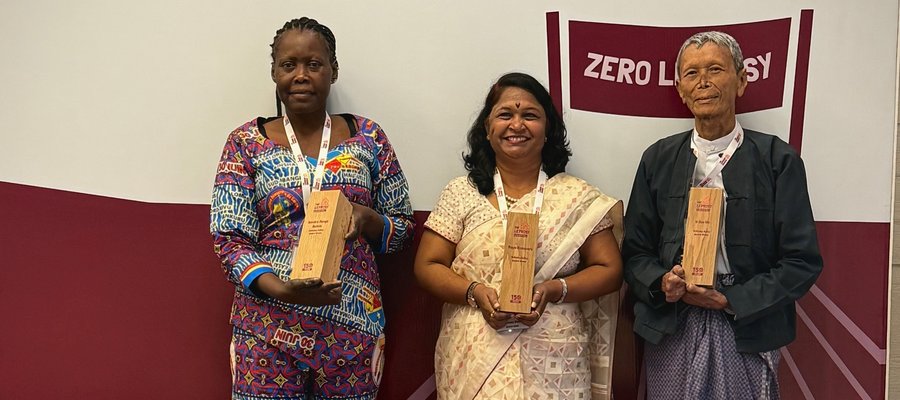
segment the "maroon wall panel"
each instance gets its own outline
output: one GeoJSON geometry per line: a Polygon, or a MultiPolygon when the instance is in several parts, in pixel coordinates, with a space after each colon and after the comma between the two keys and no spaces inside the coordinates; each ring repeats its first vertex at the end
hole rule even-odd
{"type": "MultiPolygon", "coordinates": [[[[0,283],[0,302],[5,310],[0,332],[0,387],[4,399],[88,398],[93,399],[221,399],[229,397],[228,343],[229,339],[228,314],[233,286],[224,280],[208,234],[208,206],[143,203],[0,182],[0,283]]],[[[800,374],[795,373],[783,360],[780,371],[784,399],[803,398],[804,389],[817,398],[883,398],[889,223],[821,222],[817,224],[826,268],[816,285],[826,302],[810,293],[798,303],[807,320],[798,317],[798,340],[787,348],[800,374]]],[[[413,275],[414,246],[398,254],[379,257],[387,322],[387,361],[380,399],[404,399],[415,393],[430,393],[427,382],[433,373],[433,350],[439,327],[441,303],[418,288],[413,275]]],[[[619,397],[636,397],[639,353],[623,320],[615,362],[619,397]]],[[[418,242],[428,212],[416,212],[418,242]]]]}

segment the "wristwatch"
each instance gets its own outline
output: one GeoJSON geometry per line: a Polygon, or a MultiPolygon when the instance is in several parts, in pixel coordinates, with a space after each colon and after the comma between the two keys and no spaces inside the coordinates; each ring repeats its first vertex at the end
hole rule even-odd
{"type": "Polygon", "coordinates": [[[472,282],[471,282],[467,289],[466,294],[466,301],[468,305],[474,308],[477,308],[478,306],[474,296],[474,291],[475,287],[480,283],[474,281],[472,282]]]}

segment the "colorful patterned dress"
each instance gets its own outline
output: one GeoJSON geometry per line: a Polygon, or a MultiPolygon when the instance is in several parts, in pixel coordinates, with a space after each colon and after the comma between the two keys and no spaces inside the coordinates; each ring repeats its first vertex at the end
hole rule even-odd
{"type": "MultiPolygon", "coordinates": [[[[381,215],[385,226],[379,248],[373,248],[362,236],[346,244],[338,277],[343,283],[341,305],[317,307],[288,304],[251,291],[250,284],[263,273],[272,272],[286,281],[290,274],[290,261],[304,218],[300,171],[291,150],[267,138],[261,125],[272,119],[256,118],[234,130],[229,136],[217,169],[211,208],[211,233],[227,279],[237,285],[230,319],[234,329],[232,352],[234,398],[297,398],[299,393],[311,393],[318,397],[339,397],[347,399],[374,398],[380,376],[384,324],[379,277],[373,254],[399,251],[412,238],[414,225],[406,180],[386,135],[374,121],[358,116],[342,115],[350,125],[351,137],[329,150],[322,186],[323,190],[338,189],[351,201],[371,208],[381,215]]],[[[312,174],[316,160],[307,156],[308,170],[312,174]]]]}

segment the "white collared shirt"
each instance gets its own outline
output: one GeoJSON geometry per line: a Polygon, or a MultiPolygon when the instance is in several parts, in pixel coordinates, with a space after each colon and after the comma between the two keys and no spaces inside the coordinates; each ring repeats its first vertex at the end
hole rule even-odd
{"type": "MultiPolygon", "coordinates": [[[[718,162],[724,151],[739,132],[743,135],[743,130],[740,124],[735,120],[735,127],[730,133],[720,138],[713,140],[707,140],[701,137],[695,128],[692,133],[691,138],[691,148],[698,157],[698,160],[694,169],[691,183],[695,187],[712,170],[718,162]]],[[[732,273],[728,261],[725,246],[725,234],[724,223],[720,235],[719,248],[716,259],[716,269],[718,274],[728,273],[732,273]]],[[[711,180],[707,187],[725,189],[721,172],[711,180]]],[[[723,214],[727,215],[727,204],[724,204],[723,214]]],[[[729,197],[726,191],[725,198],[729,197]]]]}

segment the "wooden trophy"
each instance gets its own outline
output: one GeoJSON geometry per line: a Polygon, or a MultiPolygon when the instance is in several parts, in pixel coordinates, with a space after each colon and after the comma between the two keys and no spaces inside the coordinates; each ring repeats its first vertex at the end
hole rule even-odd
{"type": "Polygon", "coordinates": [[[535,271],[535,253],[537,245],[538,227],[538,214],[511,212],[508,214],[506,238],[502,266],[502,274],[499,303],[501,311],[515,313],[527,313],[531,312],[533,282],[535,271]]]}
{"type": "Polygon", "coordinates": [[[294,253],[292,263],[291,279],[321,278],[324,283],[336,280],[340,266],[346,242],[344,238],[348,230],[352,212],[352,205],[340,190],[322,190],[311,193],[297,248],[294,253]]]}
{"type": "Polygon", "coordinates": [[[723,189],[717,188],[703,188],[695,187],[690,189],[688,208],[685,230],[684,251],[682,263],[685,273],[685,279],[687,283],[705,287],[713,287],[716,279],[716,255],[718,250],[724,195],[723,189]]]}

